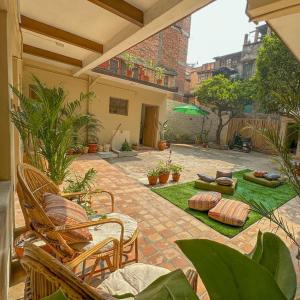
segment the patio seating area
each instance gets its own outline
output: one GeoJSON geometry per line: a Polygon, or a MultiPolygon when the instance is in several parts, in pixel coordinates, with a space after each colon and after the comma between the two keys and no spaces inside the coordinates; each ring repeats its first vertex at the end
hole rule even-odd
{"type": "MultiPolygon", "coordinates": [[[[184,270],[191,266],[174,242],[179,239],[206,238],[228,245],[244,253],[250,252],[255,244],[258,231],[269,231],[273,229],[268,221],[262,220],[254,224],[233,238],[229,238],[219,233],[180,209],[153,192],[146,186],[137,180],[129,176],[117,167],[104,160],[99,159],[98,155],[88,154],[82,156],[72,164],[72,170],[83,174],[90,168],[94,168],[97,172],[96,185],[109,190],[115,195],[115,207],[116,211],[128,215],[137,220],[140,233],[138,238],[139,258],[139,262],[153,265],[163,267],[170,270],[174,270],[180,268],[184,270]]],[[[280,212],[294,228],[295,232],[298,237],[300,230],[300,214],[296,211],[297,199],[293,199],[280,208],[280,212]]],[[[22,213],[17,201],[16,202],[16,223],[17,227],[24,224],[22,213]]],[[[205,288],[201,282],[198,285],[198,293],[201,299],[208,299],[205,288]]],[[[22,283],[10,290],[13,299],[17,299],[18,293],[22,292],[22,283]]],[[[142,159],[143,156],[160,155],[167,155],[164,153],[154,151],[141,153],[137,156],[142,159]]],[[[296,248],[287,242],[293,254],[293,258],[295,258],[296,252],[296,248]]],[[[286,241],[284,232],[276,232],[286,241]]],[[[174,160],[180,153],[176,149],[174,152],[174,160]]],[[[99,209],[99,203],[94,203],[92,208],[99,209]]],[[[196,157],[190,156],[187,161],[192,161],[196,157]]],[[[202,155],[204,151],[199,149],[197,154],[202,155]]],[[[295,261],[295,267],[299,275],[299,270],[295,261]]],[[[203,160],[202,164],[205,169],[205,161],[203,160]]],[[[300,286],[299,277],[298,278],[298,286],[300,286]]],[[[126,163],[130,164],[130,160],[126,163]]],[[[216,150],[211,150],[215,153],[216,150]]],[[[225,165],[229,162],[224,162],[225,165]]]]}

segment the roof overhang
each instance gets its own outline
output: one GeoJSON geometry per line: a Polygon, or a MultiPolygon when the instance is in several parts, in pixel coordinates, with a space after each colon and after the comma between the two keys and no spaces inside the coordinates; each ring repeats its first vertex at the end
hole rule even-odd
{"type": "Polygon", "coordinates": [[[22,30],[25,56],[36,57],[43,61],[51,64],[55,62],[68,67],[72,66],[73,76],[78,76],[91,70],[106,61],[123,52],[174,23],[209,4],[215,0],[112,0],[59,0],[51,1],[29,0],[21,0],[20,5],[20,22],[22,30]]]}
{"type": "Polygon", "coordinates": [[[300,0],[248,0],[247,9],[247,13],[251,21],[259,22],[260,21],[266,21],[271,28],[281,39],[293,53],[299,61],[300,59],[300,41],[299,37],[300,19],[300,0]]]}

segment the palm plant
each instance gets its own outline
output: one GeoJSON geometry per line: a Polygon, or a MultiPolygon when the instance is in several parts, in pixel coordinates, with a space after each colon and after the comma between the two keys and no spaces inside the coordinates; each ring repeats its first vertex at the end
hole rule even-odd
{"type": "Polygon", "coordinates": [[[72,145],[74,138],[78,133],[80,129],[85,127],[91,120],[92,116],[80,113],[82,103],[92,98],[94,93],[81,93],[79,99],[72,101],[66,102],[66,94],[62,87],[54,88],[47,88],[37,77],[33,76],[33,83],[32,87],[35,97],[33,99],[26,96],[16,88],[11,86],[13,91],[20,101],[20,108],[12,110],[11,115],[12,120],[19,132],[24,146],[24,151],[28,158],[31,164],[45,172],[56,183],[60,185],[68,173],[68,169],[75,157],[67,156],[67,151],[72,145]],[[46,160],[46,167],[41,161],[46,160]]]}

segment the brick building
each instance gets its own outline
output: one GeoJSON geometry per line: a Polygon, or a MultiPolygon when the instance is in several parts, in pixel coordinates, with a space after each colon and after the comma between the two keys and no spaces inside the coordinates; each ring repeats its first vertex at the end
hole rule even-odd
{"type": "Polygon", "coordinates": [[[151,60],[156,64],[163,67],[167,70],[164,80],[168,82],[168,74],[171,76],[175,76],[175,85],[178,89],[178,92],[173,94],[173,100],[184,101],[184,96],[187,91],[185,90],[186,82],[186,73],[187,63],[186,65],[188,46],[188,42],[190,34],[191,17],[189,16],[170,26],[158,33],[133,47],[127,51],[135,56],[144,60],[151,60]]]}

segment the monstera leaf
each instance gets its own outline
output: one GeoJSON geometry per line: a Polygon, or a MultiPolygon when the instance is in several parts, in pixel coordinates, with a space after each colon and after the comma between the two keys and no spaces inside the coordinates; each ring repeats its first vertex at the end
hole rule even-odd
{"type": "Polygon", "coordinates": [[[130,297],[134,297],[135,300],[195,300],[199,300],[199,299],[193,290],[191,286],[187,280],[184,274],[181,270],[176,270],[160,277],[151,284],[145,289],[137,295],[135,297],[131,294],[118,295],[118,296],[114,295],[115,298],[120,299],[124,299],[130,297]]]}
{"type": "Polygon", "coordinates": [[[282,240],[276,235],[269,232],[263,233],[259,232],[257,239],[257,243],[255,249],[249,256],[256,262],[267,269],[271,274],[281,290],[284,294],[288,300],[294,299],[296,291],[297,284],[296,275],[293,265],[292,259],[289,250],[282,240]]]}
{"type": "Polygon", "coordinates": [[[269,270],[252,259],[229,247],[213,241],[204,239],[200,240],[182,240],[176,242],[185,255],[193,264],[200,276],[207,290],[211,300],[263,300],[267,299],[278,300],[285,300],[289,299],[285,295],[274,279],[274,277],[269,270]]]}

